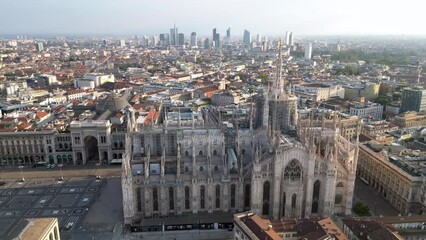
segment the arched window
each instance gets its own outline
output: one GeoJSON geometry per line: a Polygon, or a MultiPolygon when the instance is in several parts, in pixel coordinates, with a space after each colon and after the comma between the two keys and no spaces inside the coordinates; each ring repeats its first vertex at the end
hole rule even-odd
{"type": "Polygon", "coordinates": [[[313,192],[312,207],[312,213],[318,213],[319,204],[320,190],[320,181],[318,180],[316,180],[314,184],[313,192]]]}
{"type": "Polygon", "coordinates": [[[205,208],[205,188],[206,187],[202,186],[200,188],[200,208],[203,209],[205,208]]]}
{"type": "Polygon", "coordinates": [[[188,172],[189,171],[189,167],[187,166],[185,166],[185,172],[188,172]]]}
{"type": "Polygon", "coordinates": [[[60,155],[58,155],[57,158],[57,162],[60,163],[62,159],[60,155]]]}
{"type": "Polygon", "coordinates": [[[188,151],[185,151],[185,156],[189,156],[189,155],[188,151]]]}
{"type": "Polygon", "coordinates": [[[123,155],[122,153],[119,153],[118,158],[121,159],[122,159],[123,155]]]}
{"type": "Polygon", "coordinates": [[[263,186],[263,209],[262,214],[265,215],[269,215],[269,208],[270,190],[270,185],[269,181],[265,181],[264,185],[263,186]]]}
{"type": "Polygon", "coordinates": [[[169,187],[169,208],[170,210],[174,210],[174,191],[173,187],[169,187]]]}
{"type": "Polygon", "coordinates": [[[118,143],[116,142],[114,142],[114,149],[118,149],[118,143]]]}
{"type": "Polygon", "coordinates": [[[200,149],[199,154],[199,156],[203,156],[203,153],[200,149]]]}
{"type": "Polygon", "coordinates": [[[220,189],[220,185],[218,185],[220,184],[216,185],[215,192],[216,199],[215,203],[215,207],[218,208],[220,208],[220,195],[221,197],[220,189]]]}
{"type": "Polygon", "coordinates": [[[244,207],[246,208],[250,208],[251,196],[251,186],[252,185],[248,184],[246,185],[245,185],[244,202],[244,207]]]}
{"type": "Polygon", "coordinates": [[[301,169],[300,165],[297,160],[293,159],[285,168],[284,173],[284,180],[287,181],[299,181],[301,177],[301,169]]]}
{"type": "Polygon", "coordinates": [[[190,209],[190,190],[189,186],[186,186],[185,189],[185,209],[190,209]]]}
{"type": "Polygon", "coordinates": [[[213,153],[214,156],[218,155],[217,154],[217,150],[214,150],[213,153]]]}
{"type": "Polygon", "coordinates": [[[64,149],[67,150],[69,149],[69,147],[67,143],[64,143],[64,149]]]}
{"type": "Polygon", "coordinates": [[[119,143],[119,148],[122,149],[124,149],[124,143],[122,142],[119,143]]]}
{"type": "Polygon", "coordinates": [[[245,154],[246,150],[244,149],[242,149],[241,152],[241,154],[245,154]]]}
{"type": "Polygon", "coordinates": [[[214,171],[218,172],[216,171],[219,171],[219,167],[216,165],[215,164],[214,171]]]}
{"type": "Polygon", "coordinates": [[[59,150],[62,150],[63,148],[63,147],[62,143],[59,143],[59,150]]]}
{"type": "Polygon", "coordinates": [[[335,186],[338,188],[343,188],[344,186],[342,182],[340,182],[335,186]]]}
{"type": "Polygon", "coordinates": [[[154,188],[153,191],[153,211],[158,211],[158,192],[157,188],[154,188]]]}
{"type": "Polygon", "coordinates": [[[200,166],[199,169],[200,172],[203,172],[204,170],[203,166],[200,166]]]}
{"type": "Polygon", "coordinates": [[[235,208],[236,198],[235,200],[236,196],[236,186],[237,185],[233,184],[231,186],[231,208],[235,208]]]}
{"type": "Polygon", "coordinates": [[[292,197],[291,207],[293,211],[295,210],[296,206],[297,195],[295,194],[293,194],[292,197]]]}
{"type": "Polygon", "coordinates": [[[118,156],[115,152],[113,155],[113,159],[117,159],[118,157],[118,156]]]}

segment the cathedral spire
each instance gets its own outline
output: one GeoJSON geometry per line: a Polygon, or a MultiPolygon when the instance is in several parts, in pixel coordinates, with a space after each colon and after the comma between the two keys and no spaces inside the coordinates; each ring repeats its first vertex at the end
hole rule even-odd
{"type": "Polygon", "coordinates": [[[282,57],[282,42],[281,37],[278,42],[278,57],[276,67],[276,75],[273,84],[271,91],[274,99],[278,99],[278,97],[285,94],[284,87],[285,84],[282,75],[282,68],[283,64],[282,57]]]}

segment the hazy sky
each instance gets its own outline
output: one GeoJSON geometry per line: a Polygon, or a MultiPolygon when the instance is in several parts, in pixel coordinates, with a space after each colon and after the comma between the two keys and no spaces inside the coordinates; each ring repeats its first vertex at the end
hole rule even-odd
{"type": "Polygon", "coordinates": [[[298,35],[334,35],[357,34],[381,35],[385,34],[402,35],[426,35],[426,17],[424,13],[426,6],[426,0],[405,0],[401,1],[393,0],[1,0],[0,25],[0,34],[132,34],[156,34],[169,32],[174,20],[179,30],[187,35],[194,31],[201,35],[206,34],[211,34],[211,29],[216,27],[221,35],[225,35],[226,27],[231,27],[232,35],[242,35],[244,29],[250,30],[252,34],[282,34],[289,29],[298,35]]]}

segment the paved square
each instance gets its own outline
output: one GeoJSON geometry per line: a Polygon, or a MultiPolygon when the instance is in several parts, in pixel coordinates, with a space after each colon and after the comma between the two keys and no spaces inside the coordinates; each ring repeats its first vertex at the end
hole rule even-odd
{"type": "Polygon", "coordinates": [[[51,208],[67,208],[72,206],[79,196],[78,194],[63,194],[65,195],[60,195],[56,196],[52,203],[50,205],[51,208]]]}
{"type": "Polygon", "coordinates": [[[11,198],[7,204],[2,208],[4,209],[17,209],[29,207],[32,202],[38,197],[35,196],[18,196],[11,198]]]}
{"type": "Polygon", "coordinates": [[[72,179],[61,182],[50,179],[33,179],[23,183],[18,183],[10,184],[8,188],[0,188],[0,236],[6,236],[12,231],[14,226],[26,218],[54,217],[58,218],[59,227],[61,232],[68,231],[75,231],[76,225],[80,223],[82,218],[86,215],[92,204],[106,182],[106,180],[98,180],[93,178],[77,179],[72,179]]]}

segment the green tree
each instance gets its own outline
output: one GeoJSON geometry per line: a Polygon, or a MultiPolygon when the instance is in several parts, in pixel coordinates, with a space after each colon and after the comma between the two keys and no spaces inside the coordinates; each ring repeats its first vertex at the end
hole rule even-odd
{"type": "Polygon", "coordinates": [[[353,212],[359,216],[371,216],[370,211],[370,210],[366,204],[364,202],[358,201],[358,203],[357,201],[353,207],[353,212]]]}

